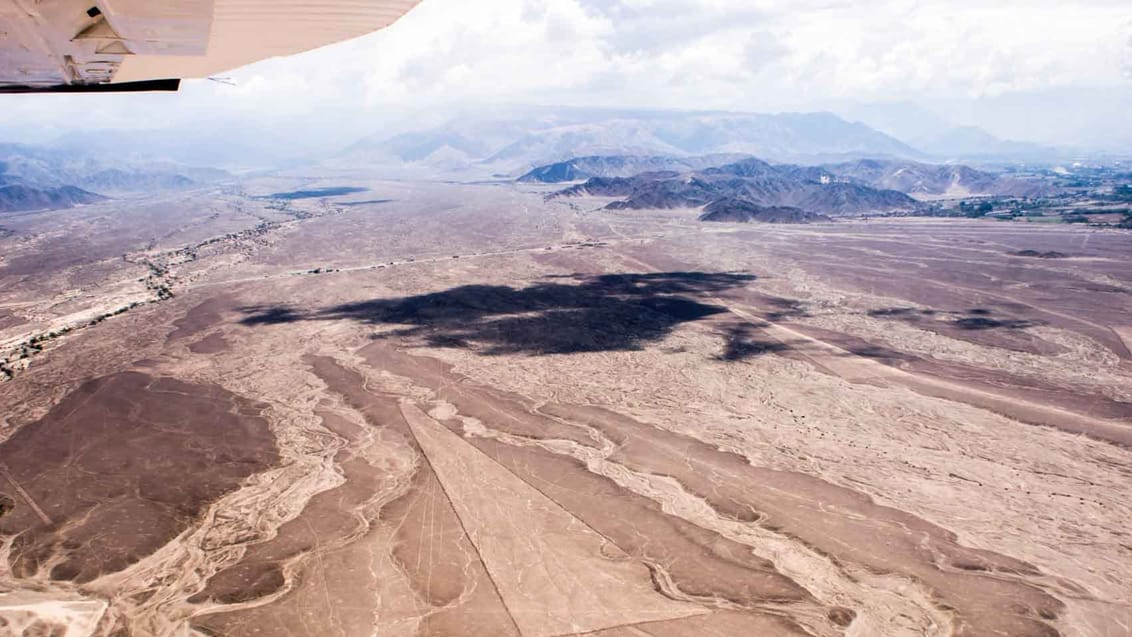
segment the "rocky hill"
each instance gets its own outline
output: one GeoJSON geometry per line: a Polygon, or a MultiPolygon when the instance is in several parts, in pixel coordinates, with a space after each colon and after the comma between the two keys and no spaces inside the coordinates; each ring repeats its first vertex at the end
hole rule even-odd
{"type": "Polygon", "coordinates": [[[535,168],[517,179],[522,183],[560,183],[581,181],[594,177],[628,177],[650,172],[688,172],[727,164],[743,159],[743,155],[727,154],[690,157],[611,155],[580,157],[535,168]]]}
{"type": "Polygon", "coordinates": [[[687,173],[703,171],[705,175],[727,175],[745,178],[779,176],[802,181],[833,184],[846,184],[895,191],[921,198],[987,195],[1018,197],[1037,197],[1051,195],[1055,189],[1043,182],[1009,177],[961,165],[935,165],[912,161],[867,159],[814,166],[775,165],[753,158],[736,158],[730,155],[716,155],[686,158],[613,155],[581,157],[536,168],[520,178],[519,182],[538,183],[555,183],[585,180],[594,177],[629,177],[648,172],[664,172],[687,173]]]}
{"type": "Polygon", "coordinates": [[[0,214],[21,211],[68,208],[81,204],[92,203],[106,198],[73,186],[64,186],[56,188],[39,188],[23,184],[14,183],[0,184],[0,214]]]}
{"type": "Polygon", "coordinates": [[[800,179],[819,180],[826,179],[833,182],[858,184],[876,188],[895,190],[914,196],[948,196],[961,197],[975,195],[990,195],[1024,197],[1046,196],[1052,192],[1051,187],[1041,182],[1024,180],[1008,177],[962,165],[950,164],[939,165],[900,160],[863,159],[854,161],[810,167],[796,167],[794,172],[800,179]]]}
{"type": "Polygon", "coordinates": [[[702,221],[729,222],[753,222],[783,224],[798,224],[819,221],[833,221],[830,217],[809,212],[793,207],[773,207],[761,206],[742,199],[732,198],[724,198],[712,202],[705,206],[703,212],[698,219],[702,221]]]}

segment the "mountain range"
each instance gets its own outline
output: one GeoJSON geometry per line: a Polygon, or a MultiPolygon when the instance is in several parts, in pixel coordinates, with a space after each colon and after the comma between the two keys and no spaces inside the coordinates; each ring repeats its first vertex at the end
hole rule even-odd
{"type": "Polygon", "coordinates": [[[51,146],[38,146],[14,144],[0,144],[0,212],[66,208],[105,199],[107,195],[113,196],[141,192],[184,189],[230,177],[227,172],[215,169],[186,166],[165,162],[120,159],[51,146]]]}
{"type": "MultiPolygon", "coordinates": [[[[758,160],[734,162],[733,156],[715,155],[689,158],[614,156],[581,157],[538,167],[520,177],[518,181],[530,183],[565,183],[597,178],[625,178],[650,173],[656,178],[702,171],[708,174],[718,173],[713,168],[734,164],[730,169],[748,173],[742,177],[779,178],[806,183],[848,184],[883,190],[893,190],[922,199],[979,195],[1033,197],[1051,194],[1052,188],[1039,181],[1017,179],[961,165],[937,165],[905,160],[885,160],[867,159],[815,166],[773,165],[758,160]]],[[[594,183],[609,185],[623,182],[615,181],[594,183]]]]}
{"type": "Polygon", "coordinates": [[[1046,161],[1064,156],[1065,151],[1046,145],[1031,142],[1004,140],[973,124],[960,124],[932,109],[910,102],[890,102],[866,104],[845,104],[836,109],[839,115],[853,121],[857,121],[902,140],[937,161],[989,161],[993,162],[1046,161]]]}
{"type": "Polygon", "coordinates": [[[537,167],[523,175],[516,181],[523,183],[559,183],[581,181],[594,177],[629,177],[648,172],[689,172],[727,164],[747,158],[743,155],[729,154],[689,157],[614,155],[604,155],[580,157],[537,167]]]}
{"type": "Polygon", "coordinates": [[[96,191],[104,194],[190,187],[197,184],[211,182],[230,177],[226,171],[141,158],[123,158],[110,152],[85,151],[68,146],[44,145],[0,144],[0,173],[9,181],[18,181],[27,185],[39,187],[56,187],[68,185],[96,191]]]}
{"type": "MultiPolygon", "coordinates": [[[[1064,154],[1043,146],[1000,140],[980,129],[940,117],[933,111],[905,104],[886,107],[836,107],[834,112],[758,113],[503,105],[430,108],[372,118],[377,131],[362,136],[355,132],[366,122],[295,121],[288,131],[273,130],[251,121],[238,125],[200,124],[189,133],[176,127],[147,130],[88,129],[54,137],[42,131],[33,138],[54,152],[68,153],[75,161],[96,156],[114,160],[102,168],[153,166],[198,182],[206,179],[180,170],[185,165],[219,166],[236,170],[261,169],[307,171],[324,167],[342,175],[378,174],[393,179],[474,180],[517,177],[537,166],[588,156],[631,155],[641,157],[692,158],[708,155],[755,156],[772,162],[811,165],[863,159],[905,159],[928,162],[1064,159],[1064,154]]],[[[118,175],[88,188],[133,187],[118,175]]],[[[14,139],[32,138],[1,126],[0,134],[14,139]]]]}
{"type": "MultiPolygon", "coordinates": [[[[808,221],[808,215],[846,216],[864,213],[914,210],[922,204],[906,194],[895,190],[881,189],[847,181],[812,180],[799,173],[797,165],[775,166],[763,161],[751,158],[730,164],[689,173],[663,172],[646,173],[632,177],[594,177],[553,194],[552,198],[582,196],[612,197],[618,199],[606,205],[609,210],[634,209],[665,209],[710,207],[704,211],[709,216],[714,212],[727,219],[742,214],[752,218],[768,213],[763,208],[797,208],[796,221],[808,221]]],[[[774,214],[787,218],[780,211],[774,214]]]]}
{"type": "Polygon", "coordinates": [[[22,184],[12,183],[5,183],[0,180],[0,214],[11,212],[51,209],[69,208],[79,204],[85,204],[103,200],[106,197],[72,186],[64,186],[53,188],[39,188],[22,184]]]}
{"type": "Polygon", "coordinates": [[[863,157],[921,159],[924,154],[896,139],[862,124],[848,122],[830,113],[787,113],[773,114],[555,109],[495,117],[463,116],[436,127],[391,136],[373,135],[352,145],[323,165],[344,170],[376,167],[393,176],[407,177],[445,174],[458,177],[519,176],[538,166],[586,156],[618,156],[686,158],[690,163],[680,169],[695,169],[703,155],[756,156],[773,161],[819,163],[863,157]]]}
{"type": "Polygon", "coordinates": [[[1022,197],[1035,197],[1050,194],[1054,189],[1040,181],[1018,179],[958,164],[929,164],[911,161],[863,159],[849,162],[816,166],[803,166],[779,167],[797,178],[805,180],[858,184],[880,189],[894,190],[923,199],[943,196],[956,197],[983,195],[1022,197]]]}
{"type": "MultiPolygon", "coordinates": [[[[693,173],[751,157],[791,167],[800,182],[834,181],[838,187],[822,191],[852,190],[851,186],[898,191],[918,197],[975,194],[1038,195],[1041,189],[951,163],[938,167],[928,163],[938,157],[863,123],[851,121],[828,112],[767,114],[560,107],[501,107],[444,118],[419,117],[414,123],[360,139],[340,152],[291,171],[325,170],[344,178],[378,176],[391,179],[483,180],[520,178],[524,181],[554,183],[600,177],[630,177],[649,172],[693,173]]],[[[70,187],[109,196],[149,191],[186,188],[230,177],[226,171],[191,167],[162,155],[205,157],[215,145],[208,135],[172,143],[168,132],[119,134],[94,130],[70,134],[41,147],[0,143],[3,183],[45,190],[70,187]]],[[[904,112],[902,130],[910,134],[937,134],[930,146],[963,155],[1018,148],[972,128],[958,128],[941,119],[904,112]]],[[[43,192],[42,201],[65,203],[66,194],[43,192]]],[[[19,200],[32,202],[31,192],[24,191],[19,200]]],[[[292,162],[297,149],[279,161],[292,162]]]]}
{"type": "MultiPolygon", "coordinates": [[[[619,156],[685,161],[686,165],[672,165],[674,170],[693,170],[703,156],[754,156],[771,162],[810,165],[840,163],[860,159],[910,160],[928,163],[1047,161],[1064,158],[1065,152],[1038,144],[1001,140],[975,126],[959,125],[928,110],[903,103],[886,107],[838,109],[844,116],[828,112],[782,113],[746,113],[703,111],[663,111],[559,107],[500,107],[491,111],[471,111],[445,119],[404,126],[396,133],[377,133],[357,141],[321,165],[347,171],[376,169],[394,178],[438,177],[457,179],[509,178],[524,175],[530,180],[559,179],[560,175],[526,175],[534,168],[580,158],[619,156]]],[[[630,176],[638,166],[616,168],[619,176],[630,176]]]]}

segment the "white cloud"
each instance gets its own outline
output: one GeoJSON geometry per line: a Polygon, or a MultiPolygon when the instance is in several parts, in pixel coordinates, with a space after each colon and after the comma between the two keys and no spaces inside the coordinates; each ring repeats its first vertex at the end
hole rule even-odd
{"type": "Polygon", "coordinates": [[[869,100],[970,98],[1076,86],[1126,86],[1132,73],[1132,11],[1125,0],[1058,2],[1051,0],[1009,0],[992,4],[974,0],[798,0],[425,0],[406,17],[383,32],[286,59],[268,61],[232,72],[238,86],[190,81],[177,96],[61,96],[4,98],[0,125],[155,126],[221,118],[264,125],[301,120],[311,122],[330,113],[349,126],[378,112],[444,102],[507,101],[593,105],[759,110],[819,108],[833,100],[869,100]]]}
{"type": "Polygon", "coordinates": [[[771,102],[840,98],[893,99],[922,95],[970,97],[1061,86],[1120,83],[1127,66],[1130,10],[1124,2],[1010,2],[991,5],[980,2],[761,2],[717,0],[551,0],[543,3],[515,0],[469,3],[458,0],[427,0],[415,12],[388,31],[373,38],[373,66],[367,76],[369,97],[379,101],[485,98],[538,100],[542,95],[638,106],[661,103],[686,107],[707,106],[739,108],[753,99],[771,102]],[[610,91],[618,83],[626,90],[610,91]]]}
{"type": "Polygon", "coordinates": [[[515,99],[544,92],[576,89],[600,72],[608,61],[606,45],[612,26],[607,18],[588,12],[573,0],[499,0],[477,3],[426,0],[399,24],[372,38],[371,63],[364,76],[367,100],[373,103],[482,98],[515,99]]]}

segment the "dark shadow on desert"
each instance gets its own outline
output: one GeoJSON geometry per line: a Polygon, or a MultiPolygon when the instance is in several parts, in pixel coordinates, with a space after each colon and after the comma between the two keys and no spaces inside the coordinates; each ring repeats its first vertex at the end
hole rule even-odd
{"type": "Polygon", "coordinates": [[[286,192],[277,192],[260,198],[267,199],[295,200],[304,199],[332,197],[359,193],[368,191],[368,188],[347,186],[342,186],[338,187],[330,187],[309,189],[286,192]]]}
{"type": "Polygon", "coordinates": [[[722,333],[725,343],[724,350],[716,359],[731,362],[742,361],[768,354],[786,351],[790,346],[768,337],[761,337],[758,333],[759,327],[746,323],[734,323],[726,327],[722,333]]]}
{"type": "Polygon", "coordinates": [[[396,337],[417,341],[426,346],[468,348],[485,355],[523,354],[538,355],[637,350],[670,334],[678,325],[726,312],[725,307],[704,302],[700,297],[743,286],[757,279],[754,275],[739,273],[669,272],[663,273],[557,276],[524,288],[495,285],[465,285],[434,293],[391,299],[376,299],[308,312],[285,306],[259,306],[244,308],[247,315],[240,323],[249,327],[312,320],[350,320],[373,326],[402,326],[392,331],[379,334],[374,338],[396,337]]]}
{"type": "Polygon", "coordinates": [[[907,307],[892,307],[868,311],[868,315],[875,318],[897,319],[912,323],[917,323],[924,319],[945,319],[950,325],[962,330],[975,331],[997,329],[1022,329],[1039,326],[1045,324],[1039,321],[1010,317],[995,317],[993,310],[985,308],[974,308],[963,311],[945,311],[907,307]]]}

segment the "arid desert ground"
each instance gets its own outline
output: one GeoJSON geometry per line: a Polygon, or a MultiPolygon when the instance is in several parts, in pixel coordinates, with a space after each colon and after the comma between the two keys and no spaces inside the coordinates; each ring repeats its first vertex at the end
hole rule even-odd
{"type": "Polygon", "coordinates": [[[697,222],[693,211],[605,211],[597,199],[544,199],[544,190],[510,184],[362,183],[360,191],[325,198],[319,179],[272,177],[231,186],[0,217],[0,350],[10,377],[0,389],[0,636],[477,636],[986,635],[1119,637],[1132,629],[1132,232],[984,220],[877,219],[791,226],[697,222]]]}

